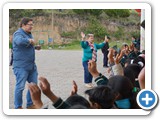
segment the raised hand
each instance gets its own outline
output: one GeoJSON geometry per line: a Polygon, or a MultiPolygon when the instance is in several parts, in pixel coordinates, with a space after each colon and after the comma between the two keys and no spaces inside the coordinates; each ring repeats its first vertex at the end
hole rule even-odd
{"type": "Polygon", "coordinates": [[[109,41],[106,35],[105,36],[105,41],[103,42],[108,42],[109,41]]]}
{"type": "Polygon", "coordinates": [[[82,31],[81,34],[82,40],[84,40],[85,36],[85,35],[82,31]]]}
{"type": "Polygon", "coordinates": [[[35,42],[34,44],[34,39],[29,39],[30,45],[31,43],[34,47],[35,42]]]}
{"type": "Polygon", "coordinates": [[[58,100],[58,98],[52,91],[51,92],[50,85],[47,79],[43,77],[39,77],[40,85],[40,87],[43,93],[54,103],[58,100]]]}
{"type": "Polygon", "coordinates": [[[132,51],[134,50],[134,44],[132,42],[130,46],[129,44],[129,50],[132,51]]]}
{"type": "Polygon", "coordinates": [[[75,94],[77,94],[78,88],[78,87],[75,81],[73,79],[73,81],[72,85],[73,83],[72,87],[71,96],[75,94]]]}
{"type": "Polygon", "coordinates": [[[97,77],[99,75],[99,71],[98,73],[96,62],[92,60],[91,59],[88,63],[88,69],[90,73],[91,73],[93,77],[97,77]]]}
{"type": "Polygon", "coordinates": [[[46,78],[42,77],[39,77],[40,84],[39,84],[42,91],[46,96],[49,96],[47,95],[51,93],[50,86],[50,85],[46,78]]]}
{"type": "Polygon", "coordinates": [[[114,59],[115,64],[119,64],[119,63],[121,59],[125,53],[126,50],[124,49],[122,49],[120,53],[121,54],[117,54],[115,60],[114,59]]]}
{"type": "Polygon", "coordinates": [[[109,51],[108,56],[108,60],[110,64],[113,63],[114,63],[114,57],[113,59],[114,54],[113,56],[115,50],[113,48],[109,48],[108,51],[109,51]]]}
{"type": "Polygon", "coordinates": [[[28,83],[28,88],[30,92],[31,98],[33,102],[34,106],[35,104],[35,109],[41,108],[43,105],[42,101],[41,100],[41,91],[38,86],[34,83],[28,83]]]}

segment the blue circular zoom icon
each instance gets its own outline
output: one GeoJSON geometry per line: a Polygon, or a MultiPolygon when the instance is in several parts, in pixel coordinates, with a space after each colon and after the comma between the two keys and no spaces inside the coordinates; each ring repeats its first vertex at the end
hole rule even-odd
{"type": "Polygon", "coordinates": [[[155,107],[157,103],[158,100],[157,95],[153,90],[149,90],[143,89],[145,90],[142,90],[138,93],[137,98],[138,99],[136,99],[138,104],[141,108],[145,110],[149,110],[155,107]]]}

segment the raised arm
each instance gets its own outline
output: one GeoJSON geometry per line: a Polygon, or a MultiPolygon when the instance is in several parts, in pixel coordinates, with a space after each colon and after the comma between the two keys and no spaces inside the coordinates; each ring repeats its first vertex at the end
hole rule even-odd
{"type": "Polygon", "coordinates": [[[49,82],[48,82],[46,78],[42,77],[39,77],[40,83],[40,87],[42,91],[53,103],[52,105],[57,109],[65,109],[70,107],[70,105],[69,105],[63,101],[60,97],[58,97],[51,91],[49,82]]]}
{"type": "Polygon", "coordinates": [[[81,38],[82,36],[81,40],[84,41],[85,39],[85,35],[82,31],[81,33],[81,38]]]}
{"type": "Polygon", "coordinates": [[[70,96],[75,95],[73,94],[77,94],[78,88],[78,87],[75,81],[73,79],[72,84],[72,88],[70,96]]]}
{"type": "Polygon", "coordinates": [[[28,83],[28,88],[30,92],[32,101],[33,101],[34,106],[35,104],[34,108],[37,109],[41,108],[43,105],[42,101],[41,100],[41,92],[38,86],[34,83],[28,83]]]}
{"type": "Polygon", "coordinates": [[[88,63],[88,69],[90,73],[91,73],[95,80],[93,81],[95,81],[97,85],[107,85],[108,81],[108,80],[105,76],[98,72],[96,62],[92,60],[91,59],[88,63]]]}
{"type": "Polygon", "coordinates": [[[115,58],[113,58],[113,55],[114,51],[111,47],[109,50],[108,58],[110,66],[112,70],[112,74],[115,75],[124,75],[122,66],[121,65],[119,62],[123,55],[122,54],[124,53],[117,54],[115,58]]]}
{"type": "Polygon", "coordinates": [[[51,91],[49,82],[48,82],[46,78],[42,77],[39,77],[40,84],[39,84],[42,91],[54,104],[59,98],[51,91]]]}
{"type": "Polygon", "coordinates": [[[81,34],[81,38],[82,36],[81,41],[80,43],[82,48],[86,48],[88,46],[88,42],[86,41],[85,40],[85,35],[82,31],[81,34]]]}

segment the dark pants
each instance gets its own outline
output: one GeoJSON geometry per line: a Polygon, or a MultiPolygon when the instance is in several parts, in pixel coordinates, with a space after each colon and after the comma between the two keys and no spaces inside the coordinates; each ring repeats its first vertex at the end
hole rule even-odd
{"type": "Polygon", "coordinates": [[[93,78],[89,71],[88,70],[88,61],[84,61],[83,63],[84,71],[84,83],[92,83],[92,78],[93,78]]]}
{"type": "Polygon", "coordinates": [[[103,53],[104,57],[103,58],[103,67],[108,67],[108,53],[103,53]]]}

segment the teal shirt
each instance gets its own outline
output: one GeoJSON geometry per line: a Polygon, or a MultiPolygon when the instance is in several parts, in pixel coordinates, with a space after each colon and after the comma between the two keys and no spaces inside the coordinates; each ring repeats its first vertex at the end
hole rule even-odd
{"type": "MultiPolygon", "coordinates": [[[[88,41],[82,41],[80,42],[82,49],[83,47],[83,55],[82,59],[83,63],[85,61],[87,61],[92,59],[92,51],[89,45],[88,41]]],[[[97,53],[97,50],[103,48],[103,46],[106,44],[104,42],[99,44],[94,43],[94,48],[96,51],[97,53]]]]}

